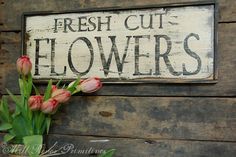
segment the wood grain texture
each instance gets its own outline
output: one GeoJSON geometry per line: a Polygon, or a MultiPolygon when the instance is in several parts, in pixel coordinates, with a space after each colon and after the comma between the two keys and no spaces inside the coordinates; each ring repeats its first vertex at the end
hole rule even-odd
{"type": "MultiPolygon", "coordinates": [[[[235,52],[236,46],[234,40],[236,37],[236,33],[231,33],[236,30],[236,23],[225,23],[223,24],[219,24],[218,37],[219,37],[218,54],[218,61],[215,63],[218,64],[218,72],[219,74],[218,83],[214,84],[180,84],[138,84],[118,85],[106,84],[103,89],[98,92],[97,91],[97,95],[128,95],[163,96],[236,96],[236,78],[235,80],[236,72],[236,57],[235,52]]],[[[14,92],[12,93],[19,93],[17,82],[17,74],[15,68],[15,63],[16,59],[20,56],[20,34],[11,32],[2,32],[1,34],[3,38],[2,41],[3,41],[0,53],[2,55],[6,54],[5,57],[1,57],[0,60],[2,65],[0,76],[2,85],[0,89],[2,94],[6,94],[5,88],[8,88],[14,92]]]]}
{"type": "Polygon", "coordinates": [[[61,134],[82,135],[108,136],[119,137],[145,138],[164,139],[184,139],[199,140],[236,141],[236,136],[234,132],[236,131],[236,98],[185,98],[163,97],[113,97],[109,96],[89,97],[83,96],[85,97],[73,97],[68,104],[64,106],[60,112],[54,117],[55,121],[54,127],[51,129],[51,133],[61,134]]]}
{"type": "MultiPolygon", "coordinates": [[[[59,156],[66,157],[97,157],[96,153],[92,152],[98,152],[102,150],[111,149],[116,149],[115,157],[191,157],[234,157],[236,152],[236,144],[233,142],[217,142],[201,141],[167,140],[158,140],[140,139],[118,138],[99,137],[95,137],[87,136],[88,137],[81,136],[59,135],[54,134],[50,134],[45,142],[47,145],[47,149],[54,148],[51,150],[58,150],[62,147],[61,152],[64,152],[65,154],[59,156]]],[[[8,155],[1,153],[3,147],[0,147],[0,157],[7,157],[8,155]]],[[[0,138],[2,136],[0,133],[0,138]]]]}
{"type": "MultiPolygon", "coordinates": [[[[61,146],[65,146],[66,142],[74,144],[76,148],[88,148],[92,147],[100,149],[117,148],[117,153],[115,157],[229,157],[235,157],[236,151],[236,97],[236,78],[236,57],[235,53],[236,47],[235,41],[236,35],[236,23],[235,0],[219,0],[220,6],[220,21],[218,33],[219,41],[218,49],[219,53],[217,62],[219,75],[218,83],[214,84],[138,84],[118,85],[107,84],[93,96],[75,96],[62,108],[60,113],[54,117],[55,122],[52,127],[47,142],[50,148],[56,141],[61,146]],[[215,98],[217,97],[233,97],[231,98],[215,98]],[[148,96],[159,96],[157,97],[146,97],[148,96]],[[57,135],[59,134],[69,134],[67,135],[57,135]]],[[[17,82],[17,73],[15,67],[15,61],[19,57],[21,52],[20,37],[21,14],[24,12],[35,11],[55,11],[76,10],[81,8],[122,7],[184,2],[193,2],[199,0],[133,0],[129,1],[121,0],[72,0],[68,1],[64,0],[43,0],[39,1],[35,0],[0,0],[0,91],[0,95],[6,94],[5,88],[9,88],[14,94],[19,94],[17,82]]],[[[84,156],[80,155],[67,154],[63,156],[84,156]]],[[[0,134],[0,144],[2,141],[2,134],[0,134]]],[[[0,157],[8,156],[1,154],[0,148],[0,157]]],[[[41,90],[46,86],[40,85],[41,90]]]]}
{"type": "MultiPolygon", "coordinates": [[[[57,142],[58,142],[57,149],[66,145],[64,144],[73,144],[75,148],[70,150],[77,150],[93,148],[98,150],[101,149],[107,149],[114,148],[117,150],[114,157],[191,157],[227,157],[234,157],[236,152],[236,147],[235,143],[213,142],[186,141],[162,140],[152,140],[140,139],[108,138],[104,138],[102,137],[98,138],[90,137],[72,136],[50,135],[48,145],[51,146],[57,142]]],[[[62,155],[67,157],[82,156],[86,157],[87,156],[97,156],[95,155],[84,155],[72,154],[73,151],[69,151],[66,155],[62,155]]]]}
{"type": "MultiPolygon", "coordinates": [[[[140,138],[174,140],[226,141],[236,142],[236,137],[235,133],[236,129],[236,98],[207,98],[165,97],[131,97],[109,96],[73,96],[71,100],[61,108],[57,114],[53,117],[53,124],[50,130],[51,134],[73,135],[77,136],[81,135],[86,136],[97,136],[125,138],[140,138]]],[[[11,109],[13,109],[14,104],[10,100],[11,109]]]]}
{"type": "MultiPolygon", "coordinates": [[[[72,0],[68,1],[64,0],[56,1],[58,0],[49,0],[51,1],[43,0],[39,1],[35,0],[1,0],[4,2],[0,4],[0,12],[1,10],[0,19],[0,30],[4,31],[15,30],[20,30],[21,22],[21,15],[23,12],[42,11],[55,11],[76,10],[86,8],[90,8],[113,7],[127,7],[131,6],[132,7],[136,6],[149,5],[154,5],[173,4],[177,3],[196,2],[206,2],[206,0],[145,0],[145,2],[140,0],[132,0],[130,1],[120,0],[72,0]]],[[[234,6],[236,5],[236,0],[219,0],[220,14],[220,22],[226,22],[235,21],[236,14],[234,6]]]]}
{"type": "Polygon", "coordinates": [[[219,17],[220,15],[219,20],[221,22],[236,22],[236,16],[235,18],[236,12],[235,8],[236,4],[236,1],[234,0],[219,0],[220,6],[220,12],[222,13],[219,13],[219,17]]]}

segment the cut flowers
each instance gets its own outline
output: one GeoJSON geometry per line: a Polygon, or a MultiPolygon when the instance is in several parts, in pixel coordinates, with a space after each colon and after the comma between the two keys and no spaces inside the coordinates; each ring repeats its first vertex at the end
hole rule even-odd
{"type": "MultiPolygon", "coordinates": [[[[7,97],[2,97],[0,107],[0,131],[4,131],[6,133],[4,137],[4,142],[14,144],[21,144],[28,148],[27,151],[27,155],[31,157],[38,157],[42,151],[43,141],[43,136],[49,133],[49,131],[52,119],[51,117],[57,112],[59,108],[69,100],[71,96],[79,92],[90,93],[94,92],[98,90],[103,86],[99,78],[94,77],[84,80],[80,80],[80,77],[76,80],[72,82],[67,86],[65,85],[61,86],[61,80],[55,85],[52,84],[52,80],[49,80],[47,87],[43,95],[41,95],[39,91],[33,83],[32,75],[31,74],[32,64],[28,56],[21,56],[17,61],[17,70],[19,74],[19,78],[20,96],[14,96],[8,89],[7,91],[10,97],[13,101],[15,105],[13,112],[9,108],[7,97]],[[38,146],[38,149],[31,150],[34,145],[38,146]]],[[[104,152],[99,156],[110,157],[114,152],[114,150],[109,150],[104,152]]]]}

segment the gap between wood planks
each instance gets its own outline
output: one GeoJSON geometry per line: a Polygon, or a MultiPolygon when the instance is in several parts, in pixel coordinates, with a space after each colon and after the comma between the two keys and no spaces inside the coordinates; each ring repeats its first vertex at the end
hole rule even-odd
{"type": "MultiPolygon", "coordinates": [[[[236,99],[236,95],[230,96],[214,96],[216,95],[212,96],[200,96],[192,95],[194,96],[189,95],[188,97],[188,95],[184,96],[180,96],[176,95],[178,96],[171,95],[163,96],[159,95],[161,96],[151,95],[126,95],[128,94],[120,95],[106,95],[102,94],[104,95],[74,95],[71,97],[78,97],[76,96],[81,97],[125,97],[130,98],[134,97],[132,98],[139,97],[149,97],[162,98],[160,97],[167,98],[201,98],[218,99],[222,99],[226,98],[227,100],[227,98],[232,99],[236,99]]],[[[10,96],[7,94],[2,94],[0,90],[0,99],[3,96],[10,96]]],[[[20,94],[13,94],[16,96],[20,96],[20,94]]]]}
{"type": "Polygon", "coordinates": [[[156,141],[183,141],[200,142],[217,142],[232,143],[236,143],[236,141],[219,140],[206,140],[190,139],[184,139],[172,138],[174,139],[168,138],[145,138],[137,137],[121,136],[112,136],[106,135],[108,136],[101,135],[103,136],[99,135],[89,135],[91,134],[86,135],[82,135],[66,134],[60,134],[52,133],[54,134],[49,134],[48,136],[52,135],[53,137],[53,135],[58,136],[66,136],[83,137],[90,137],[101,138],[105,138],[122,139],[139,140],[146,140],[144,141],[150,144],[156,143],[154,142],[156,141]]]}
{"type": "Polygon", "coordinates": [[[226,23],[230,24],[232,23],[232,24],[236,23],[236,21],[221,21],[217,23],[220,24],[228,24],[226,23]]]}
{"type": "MultiPolygon", "coordinates": [[[[46,136],[48,136],[52,135],[53,136],[61,136],[78,137],[83,137],[100,138],[107,138],[118,139],[122,139],[126,140],[124,139],[135,140],[143,140],[148,143],[151,144],[155,144],[156,141],[181,141],[198,142],[209,142],[218,143],[216,142],[221,143],[236,143],[236,141],[219,140],[206,140],[190,139],[179,139],[175,138],[177,139],[165,138],[145,138],[137,137],[121,136],[111,136],[107,135],[107,136],[102,135],[104,136],[98,135],[82,135],[66,134],[61,134],[51,133],[46,136]]],[[[0,133],[0,136],[4,136],[4,133],[0,133]]]]}

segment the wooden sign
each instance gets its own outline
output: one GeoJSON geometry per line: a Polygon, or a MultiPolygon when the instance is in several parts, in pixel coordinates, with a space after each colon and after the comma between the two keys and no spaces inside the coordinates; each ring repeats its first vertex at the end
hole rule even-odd
{"type": "Polygon", "coordinates": [[[78,12],[56,13],[36,13],[24,14],[24,31],[23,44],[25,53],[30,56],[33,64],[33,78],[40,80],[52,78],[53,79],[73,79],[80,75],[83,79],[92,76],[97,76],[107,81],[122,82],[145,81],[158,82],[210,82],[215,80],[215,4],[205,4],[203,5],[192,5],[164,7],[151,7],[131,9],[122,9],[84,10],[78,12]]]}

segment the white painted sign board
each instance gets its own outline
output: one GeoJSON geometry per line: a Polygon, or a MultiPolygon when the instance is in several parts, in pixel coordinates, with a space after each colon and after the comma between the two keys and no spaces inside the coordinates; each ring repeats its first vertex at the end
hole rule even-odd
{"type": "Polygon", "coordinates": [[[175,82],[214,80],[215,72],[215,25],[215,12],[214,5],[199,5],[197,6],[191,6],[154,8],[96,11],[88,11],[64,13],[53,13],[25,15],[24,38],[25,53],[30,56],[33,64],[33,70],[32,74],[34,79],[75,79],[79,73],[83,79],[92,76],[97,76],[105,80],[120,81],[146,81],[171,80],[175,82]]]}

